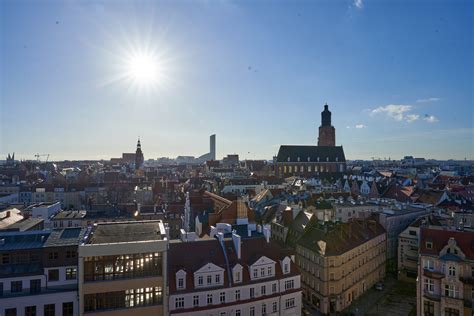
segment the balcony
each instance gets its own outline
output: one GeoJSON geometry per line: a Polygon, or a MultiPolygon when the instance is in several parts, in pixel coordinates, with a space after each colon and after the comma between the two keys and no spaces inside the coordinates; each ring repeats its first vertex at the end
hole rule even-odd
{"type": "Polygon", "coordinates": [[[437,279],[441,279],[445,277],[445,274],[437,271],[432,271],[425,269],[423,271],[423,275],[430,278],[437,279]]]}
{"type": "Polygon", "coordinates": [[[21,291],[17,292],[3,291],[3,295],[0,295],[0,300],[2,299],[6,299],[10,298],[28,296],[37,295],[41,295],[54,294],[64,292],[77,291],[79,285],[75,284],[70,284],[72,285],[67,285],[50,287],[46,288],[47,287],[43,287],[35,291],[30,291],[30,289],[29,288],[25,288],[21,291]]]}

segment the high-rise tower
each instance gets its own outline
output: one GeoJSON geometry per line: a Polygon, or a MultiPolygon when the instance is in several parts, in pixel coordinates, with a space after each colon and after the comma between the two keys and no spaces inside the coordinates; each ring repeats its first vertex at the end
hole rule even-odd
{"type": "Polygon", "coordinates": [[[214,134],[210,136],[210,160],[216,160],[216,135],[214,134]]]}
{"type": "Polygon", "coordinates": [[[141,146],[140,139],[138,139],[136,152],[135,157],[135,169],[139,169],[142,165],[144,161],[144,158],[143,153],[141,149],[141,146]]]}
{"type": "Polygon", "coordinates": [[[335,146],[335,129],[331,124],[331,113],[328,108],[328,104],[324,104],[324,111],[321,112],[321,125],[319,128],[318,146],[335,146]]]}

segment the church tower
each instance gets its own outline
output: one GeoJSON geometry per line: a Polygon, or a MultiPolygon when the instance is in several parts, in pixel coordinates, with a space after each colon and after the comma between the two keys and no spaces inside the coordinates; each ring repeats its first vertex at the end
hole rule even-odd
{"type": "Polygon", "coordinates": [[[324,111],[321,112],[321,125],[319,128],[318,146],[335,146],[335,129],[331,124],[331,112],[329,111],[327,103],[324,106],[324,111]]]}
{"type": "Polygon", "coordinates": [[[135,157],[135,169],[137,169],[138,170],[142,165],[144,161],[144,158],[143,153],[141,149],[141,146],[140,139],[138,139],[136,152],[135,157]]]}

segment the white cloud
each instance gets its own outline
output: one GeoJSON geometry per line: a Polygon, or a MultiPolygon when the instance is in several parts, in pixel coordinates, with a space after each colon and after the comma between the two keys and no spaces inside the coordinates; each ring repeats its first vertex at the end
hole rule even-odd
{"type": "Polygon", "coordinates": [[[425,115],[425,117],[423,119],[428,122],[431,123],[435,123],[439,121],[435,116],[431,115],[425,115]]]}
{"type": "Polygon", "coordinates": [[[420,103],[435,102],[440,100],[440,98],[434,97],[429,97],[431,98],[419,99],[415,102],[420,103]]]}
{"type": "Polygon", "coordinates": [[[408,114],[407,116],[406,114],[406,118],[405,116],[406,121],[410,123],[415,121],[419,119],[420,116],[417,114],[408,114]]]}
{"type": "Polygon", "coordinates": [[[363,1],[361,0],[354,0],[354,4],[358,9],[362,9],[363,7],[363,1]]]}
{"type": "Polygon", "coordinates": [[[371,111],[371,115],[375,115],[379,114],[386,115],[391,118],[397,121],[401,121],[405,119],[406,117],[405,113],[411,111],[413,107],[412,105],[399,105],[389,104],[391,105],[381,106],[371,111]]]}
{"type": "Polygon", "coordinates": [[[367,127],[363,124],[358,124],[354,126],[356,127],[354,128],[361,129],[367,127]]]}
{"type": "Polygon", "coordinates": [[[350,126],[346,126],[347,130],[348,129],[352,128],[350,126]]]}

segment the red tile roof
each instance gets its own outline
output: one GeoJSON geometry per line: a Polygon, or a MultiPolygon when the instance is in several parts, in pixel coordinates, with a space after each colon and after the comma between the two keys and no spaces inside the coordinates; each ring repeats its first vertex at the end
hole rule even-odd
{"type": "Polygon", "coordinates": [[[454,238],[457,245],[466,256],[469,260],[474,260],[474,232],[456,231],[435,229],[425,228],[421,228],[420,254],[439,255],[440,251],[447,245],[450,238],[454,238]],[[430,249],[427,248],[427,242],[432,242],[432,248],[430,249]]]}

